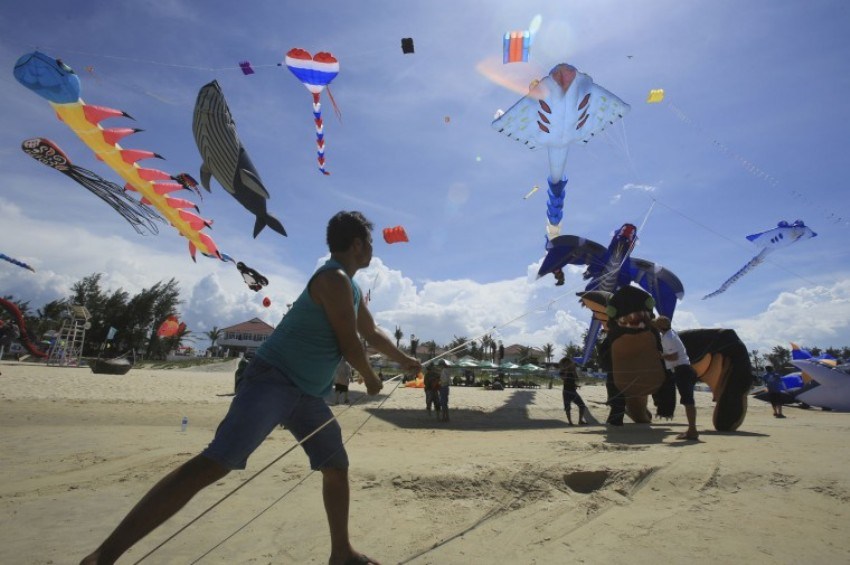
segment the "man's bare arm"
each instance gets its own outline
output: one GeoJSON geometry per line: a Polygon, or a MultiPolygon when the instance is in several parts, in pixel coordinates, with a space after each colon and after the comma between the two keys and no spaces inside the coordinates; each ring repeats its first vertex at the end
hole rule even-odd
{"type": "Polygon", "coordinates": [[[417,370],[421,369],[421,362],[416,358],[406,354],[395,346],[390,337],[376,325],[372,316],[365,303],[361,301],[357,319],[357,324],[359,333],[369,344],[380,352],[388,356],[392,360],[398,363],[407,370],[417,370]]]}

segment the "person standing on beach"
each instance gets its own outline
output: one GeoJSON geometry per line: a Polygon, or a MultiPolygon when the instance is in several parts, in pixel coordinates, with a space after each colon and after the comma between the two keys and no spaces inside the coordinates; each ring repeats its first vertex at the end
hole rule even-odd
{"type": "Polygon", "coordinates": [[[236,370],[234,374],[235,381],[234,388],[234,395],[238,389],[243,377],[245,370],[249,364],[254,354],[246,353],[242,357],[239,362],[236,370]]]}
{"type": "Polygon", "coordinates": [[[570,358],[565,356],[558,363],[559,375],[563,383],[563,391],[562,391],[564,407],[569,425],[573,425],[571,414],[571,404],[575,403],[579,410],[578,417],[579,426],[588,424],[585,417],[586,409],[586,405],[577,390],[577,371],[575,362],[570,358]]]}
{"type": "Polygon", "coordinates": [[[346,404],[350,404],[348,395],[352,372],[351,367],[346,360],[342,360],[335,371],[334,378],[335,404],[339,405],[340,393],[344,396],[343,400],[346,404]]]}
{"type": "Polygon", "coordinates": [[[449,417],[448,405],[449,401],[449,394],[451,383],[451,374],[448,367],[443,367],[440,373],[439,380],[438,399],[439,397],[439,417],[440,421],[449,422],[449,417]]]}
{"type": "Polygon", "coordinates": [[[684,345],[678,335],[671,327],[671,320],[665,316],[660,316],[652,322],[661,336],[662,354],[668,374],[672,374],[673,379],[680,396],[680,404],[684,405],[688,426],[687,431],[676,437],[681,440],[698,440],[699,436],[696,426],[696,411],[694,395],[694,389],[697,379],[696,371],[692,366],[684,345]]]}
{"type": "Polygon", "coordinates": [[[782,412],[782,392],[786,390],[780,374],[774,370],[772,366],[765,366],[764,382],[767,388],[769,400],[773,408],[774,417],[779,418],[785,418],[782,412]]]}
{"type": "Polygon", "coordinates": [[[349,540],[348,525],[350,493],[348,474],[349,461],[342,440],[341,429],[323,398],[330,390],[336,365],[344,358],[363,376],[369,396],[378,394],[384,386],[370,365],[360,337],[380,352],[407,369],[416,371],[422,366],[418,360],[403,353],[375,323],[353,277],[358,270],[369,266],[372,256],[372,224],[359,212],[338,212],[328,223],[326,236],[331,257],[312,276],[303,292],[258,351],[245,372],[243,381],[212,441],[205,450],[164,477],[142,498],[104,542],[80,563],[87,565],[113,563],[129,548],[181,509],[197,492],[218,481],[234,469],[244,469],[249,456],[278,425],[284,425],[302,445],[309,458],[311,467],[322,472],[322,491],[331,537],[330,565],[377,562],[354,550],[349,540]]]}
{"type": "Polygon", "coordinates": [[[429,417],[431,416],[433,406],[438,417],[440,412],[439,405],[439,375],[435,366],[432,364],[426,368],[423,380],[423,384],[425,396],[426,410],[429,417]]]}

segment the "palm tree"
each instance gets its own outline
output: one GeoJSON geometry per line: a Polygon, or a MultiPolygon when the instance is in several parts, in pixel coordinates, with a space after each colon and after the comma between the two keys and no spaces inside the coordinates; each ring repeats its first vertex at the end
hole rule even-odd
{"type": "Polygon", "coordinates": [[[580,357],[583,353],[582,348],[570,341],[563,349],[563,356],[571,358],[580,357]]]}
{"type": "Polygon", "coordinates": [[[481,350],[482,358],[487,354],[490,349],[490,345],[493,340],[489,334],[485,334],[480,338],[481,344],[481,350]]]}
{"type": "Polygon", "coordinates": [[[399,348],[400,341],[404,335],[403,331],[402,330],[399,326],[396,326],[394,334],[394,336],[396,339],[396,347],[399,348]]]}
{"type": "Polygon", "coordinates": [[[551,363],[551,360],[554,353],[554,345],[550,343],[546,343],[543,348],[543,350],[547,363],[551,363]]]}
{"type": "Polygon", "coordinates": [[[456,348],[455,355],[461,356],[467,352],[467,347],[460,347],[467,342],[467,338],[464,336],[453,336],[453,340],[448,344],[447,349],[453,352],[456,348]]]}
{"type": "Polygon", "coordinates": [[[206,337],[211,341],[210,349],[215,349],[216,341],[222,337],[223,330],[219,329],[216,325],[211,330],[205,333],[206,337]]]}
{"type": "Polygon", "coordinates": [[[750,357],[754,371],[760,372],[762,367],[761,366],[761,357],[758,350],[750,350],[750,357]]]}
{"type": "Polygon", "coordinates": [[[790,363],[791,355],[789,350],[781,346],[776,345],[772,349],[769,357],[773,363],[774,368],[778,371],[787,364],[790,363]]]}

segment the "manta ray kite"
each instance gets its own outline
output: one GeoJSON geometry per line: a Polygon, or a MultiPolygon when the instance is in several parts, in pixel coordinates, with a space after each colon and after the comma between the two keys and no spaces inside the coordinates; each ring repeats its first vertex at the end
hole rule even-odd
{"type": "Polygon", "coordinates": [[[567,185],[566,169],[568,153],[572,144],[579,141],[586,143],[607,126],[622,118],[629,111],[630,106],[594,82],[590,76],[580,72],[570,64],[562,63],[553,68],[545,78],[533,84],[528,94],[493,121],[492,125],[498,131],[524,144],[531,149],[545,146],[549,153],[549,199],[546,212],[547,223],[546,232],[549,239],[553,239],[561,235],[561,223],[564,213],[564,191],[567,185]]]}
{"type": "Polygon", "coordinates": [[[590,76],[565,63],[555,66],[546,77],[533,83],[530,92],[492,122],[492,126],[497,130],[533,149],[547,147],[549,162],[547,217],[547,235],[550,240],[560,235],[560,225],[563,215],[563,206],[567,179],[565,175],[566,163],[570,146],[576,142],[587,142],[608,125],[621,118],[630,110],[630,106],[609,91],[594,83],[590,76]]]}

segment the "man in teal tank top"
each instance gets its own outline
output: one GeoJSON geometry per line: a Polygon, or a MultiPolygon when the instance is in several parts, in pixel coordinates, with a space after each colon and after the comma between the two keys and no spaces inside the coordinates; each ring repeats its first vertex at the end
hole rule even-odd
{"type": "Polygon", "coordinates": [[[81,562],[85,564],[112,563],[134,544],[178,511],[199,491],[222,478],[234,469],[244,469],[249,456],[277,425],[284,425],[302,445],[309,458],[311,467],[323,474],[323,495],[331,536],[330,564],[377,563],[352,548],[348,533],[349,496],[348,461],[339,425],[322,397],[331,389],[335,368],[343,358],[364,378],[368,394],[377,395],[384,385],[370,365],[360,337],[408,371],[418,372],[421,366],[418,360],[403,353],[375,323],[353,277],[358,270],[368,266],[372,257],[372,225],[360,212],[340,212],[330,219],[327,229],[327,242],[332,257],[313,274],[302,293],[245,370],[229,410],[208,448],[164,477],[150,490],[100,546],[81,562]]]}

